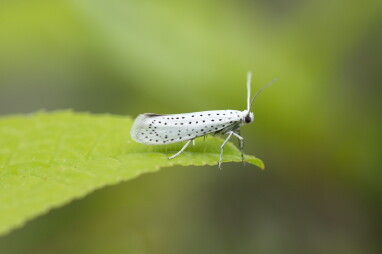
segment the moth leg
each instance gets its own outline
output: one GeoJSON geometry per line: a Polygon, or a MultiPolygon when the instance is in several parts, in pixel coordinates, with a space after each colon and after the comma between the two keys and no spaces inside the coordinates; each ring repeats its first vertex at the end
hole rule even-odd
{"type": "Polygon", "coordinates": [[[227,138],[226,139],[223,143],[221,147],[221,150],[220,157],[218,166],[221,170],[221,166],[223,154],[224,148],[226,144],[234,133],[233,131],[230,131],[227,138]]]}
{"type": "Polygon", "coordinates": [[[192,139],[193,146],[195,146],[195,141],[196,140],[192,139]]]}
{"type": "Polygon", "coordinates": [[[189,145],[193,140],[188,140],[186,144],[182,147],[180,151],[168,158],[168,159],[172,159],[176,157],[182,153],[189,145]]]}
{"type": "Polygon", "coordinates": [[[241,155],[243,164],[245,165],[243,148],[244,146],[244,138],[240,136],[240,131],[237,131],[237,133],[234,132],[233,135],[238,138],[239,142],[239,146],[241,151],[241,155]]]}

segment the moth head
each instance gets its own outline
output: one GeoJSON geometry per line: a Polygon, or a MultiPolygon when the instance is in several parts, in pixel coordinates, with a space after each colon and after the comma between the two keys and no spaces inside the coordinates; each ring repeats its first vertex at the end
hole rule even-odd
{"type": "Polygon", "coordinates": [[[254,114],[251,112],[250,112],[243,118],[243,122],[247,124],[249,124],[253,122],[254,118],[254,114]]]}

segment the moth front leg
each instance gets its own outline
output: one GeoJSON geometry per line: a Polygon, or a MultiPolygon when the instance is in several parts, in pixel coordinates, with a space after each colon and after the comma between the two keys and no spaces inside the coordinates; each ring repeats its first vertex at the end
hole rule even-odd
{"type": "Polygon", "coordinates": [[[244,138],[240,136],[240,130],[237,130],[236,133],[234,131],[233,135],[237,137],[239,141],[239,147],[241,151],[241,155],[243,164],[245,165],[243,147],[244,149],[244,138]]]}

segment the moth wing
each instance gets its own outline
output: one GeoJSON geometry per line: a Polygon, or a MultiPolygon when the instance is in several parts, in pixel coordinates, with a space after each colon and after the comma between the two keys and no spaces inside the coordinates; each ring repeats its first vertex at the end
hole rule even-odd
{"type": "Polygon", "coordinates": [[[144,137],[144,132],[145,132],[150,129],[149,128],[150,122],[157,117],[164,116],[162,115],[151,113],[146,113],[138,116],[135,120],[131,129],[130,133],[133,140],[140,143],[148,143],[145,141],[147,141],[144,137]]]}
{"type": "Polygon", "coordinates": [[[145,144],[155,145],[175,143],[192,139],[212,133],[222,133],[233,128],[237,128],[240,123],[241,112],[232,110],[218,110],[216,111],[209,111],[189,113],[179,114],[163,115],[148,113],[139,115],[136,119],[132,127],[131,132],[132,139],[137,142],[145,144]]]}

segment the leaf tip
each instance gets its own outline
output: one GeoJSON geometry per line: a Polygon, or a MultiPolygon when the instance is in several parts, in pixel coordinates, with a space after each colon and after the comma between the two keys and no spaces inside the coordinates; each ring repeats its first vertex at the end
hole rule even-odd
{"type": "Polygon", "coordinates": [[[262,160],[253,156],[245,156],[245,161],[247,161],[247,162],[259,167],[262,170],[266,169],[265,168],[265,166],[262,160]]]}

